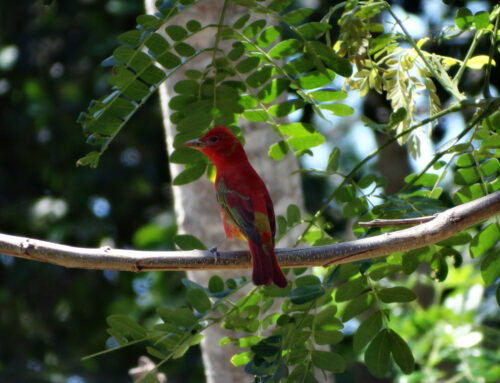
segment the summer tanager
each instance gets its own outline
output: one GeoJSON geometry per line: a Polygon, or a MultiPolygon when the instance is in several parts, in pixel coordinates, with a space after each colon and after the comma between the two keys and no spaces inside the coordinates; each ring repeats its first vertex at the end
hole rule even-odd
{"type": "Polygon", "coordinates": [[[287,286],[287,281],[278,264],[274,249],[274,238],[276,229],[275,216],[272,202],[265,184],[250,164],[243,148],[237,137],[226,127],[217,126],[212,129],[201,138],[185,142],[186,146],[201,151],[213,162],[216,168],[216,174],[215,187],[217,200],[221,208],[221,213],[226,235],[229,239],[235,237],[248,242],[252,260],[253,269],[252,278],[255,285],[269,285],[274,282],[279,288],[287,286]]]}

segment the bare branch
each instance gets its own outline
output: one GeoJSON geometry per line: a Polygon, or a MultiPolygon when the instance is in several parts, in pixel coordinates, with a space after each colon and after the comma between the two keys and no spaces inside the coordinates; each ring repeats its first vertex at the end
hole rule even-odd
{"type": "Polygon", "coordinates": [[[369,221],[358,222],[359,226],[364,227],[376,227],[397,226],[412,225],[424,223],[428,222],[432,220],[438,216],[435,214],[431,216],[425,216],[412,218],[396,219],[377,219],[369,221]]]}
{"type": "MultiPolygon", "coordinates": [[[[140,251],[104,248],[97,249],[73,247],[49,242],[4,234],[0,234],[0,253],[33,260],[50,263],[70,268],[130,271],[173,270],[238,269],[251,267],[250,253],[246,251],[231,251],[221,252],[217,260],[207,251],[140,251]]],[[[345,263],[383,256],[396,252],[419,248],[442,241],[472,226],[500,213],[500,191],[437,214],[433,220],[414,227],[367,238],[325,246],[295,249],[277,249],[279,263],[285,267],[318,266],[345,263]]]]}

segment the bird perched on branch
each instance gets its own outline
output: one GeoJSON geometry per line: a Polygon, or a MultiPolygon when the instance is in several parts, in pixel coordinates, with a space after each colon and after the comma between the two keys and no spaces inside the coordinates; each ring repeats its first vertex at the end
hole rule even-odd
{"type": "Polygon", "coordinates": [[[226,127],[217,126],[213,128],[201,138],[188,141],[183,145],[203,152],[216,166],[216,174],[215,187],[217,200],[221,208],[221,213],[225,231],[227,238],[235,238],[247,241],[252,257],[253,272],[252,278],[255,285],[269,285],[273,283],[279,287],[287,287],[287,281],[278,264],[274,248],[274,239],[276,228],[274,208],[266,186],[249,162],[245,152],[238,138],[226,127]]]}

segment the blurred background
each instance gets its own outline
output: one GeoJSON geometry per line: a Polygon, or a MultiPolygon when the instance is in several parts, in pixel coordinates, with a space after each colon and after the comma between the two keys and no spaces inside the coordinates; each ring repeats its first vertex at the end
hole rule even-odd
{"type": "MultiPolygon", "coordinates": [[[[154,97],[134,116],[107,151],[97,169],[75,166],[76,160],[91,150],[75,120],[92,99],[101,97],[110,89],[106,80],[110,68],[101,68],[100,62],[112,54],[119,34],[135,27],[135,17],[143,11],[142,2],[135,0],[28,1],[0,2],[0,232],[37,238],[78,246],[98,247],[105,245],[143,249],[173,249],[173,236],[176,230],[172,207],[170,184],[158,98],[154,97]]],[[[126,314],[141,322],[150,320],[158,306],[176,307],[185,302],[180,272],[134,274],[130,273],[72,270],[0,255],[0,382],[66,382],[70,383],[131,381],[126,372],[136,364],[142,349],[129,348],[83,362],[81,357],[104,349],[108,341],[105,319],[109,314],[126,314]]],[[[438,33],[445,19],[452,23],[455,9],[444,4],[452,1],[400,1],[393,2],[402,18],[414,24],[409,32],[422,34],[416,38],[438,33]]],[[[349,168],[378,144],[375,136],[360,125],[353,127],[353,120],[334,120],[336,129],[327,134],[336,146],[342,146],[342,167],[349,168]],[[358,147],[360,135],[364,137],[363,148],[358,147]]],[[[171,382],[203,382],[203,373],[199,351],[193,348],[183,359],[166,365],[165,372],[171,382]]],[[[382,175],[391,177],[403,168],[389,184],[402,184],[404,176],[419,165],[410,160],[405,150],[396,148],[383,165],[374,164],[382,175]]],[[[331,189],[327,179],[305,174],[303,180],[308,211],[314,212],[331,189]]],[[[390,113],[388,104],[374,94],[363,101],[346,102],[357,109],[356,120],[364,113],[377,122],[384,122],[390,113]]],[[[384,381],[370,377],[355,366],[355,357],[346,346],[345,356],[351,368],[337,381],[384,381]]],[[[443,54],[462,56],[469,39],[462,38],[430,48],[443,54]]],[[[316,13],[310,18],[320,20],[332,2],[324,1],[297,1],[295,6],[316,7],[316,13]]],[[[327,214],[339,236],[346,225],[333,205],[327,214]]],[[[328,150],[316,152],[315,162],[303,162],[305,167],[322,167],[329,154],[328,150]]],[[[495,1],[475,1],[466,3],[473,11],[491,8],[495,1]]],[[[467,76],[469,94],[479,94],[481,79],[467,76]]],[[[438,144],[446,134],[447,125],[445,121],[434,133],[432,144],[438,144]]],[[[307,108],[298,118],[318,123],[307,108]]],[[[492,78],[498,90],[499,72],[493,72],[492,78]]],[[[479,47],[478,54],[487,54],[485,45],[479,47]]],[[[464,273],[457,285],[463,280],[474,281],[464,273]]]]}

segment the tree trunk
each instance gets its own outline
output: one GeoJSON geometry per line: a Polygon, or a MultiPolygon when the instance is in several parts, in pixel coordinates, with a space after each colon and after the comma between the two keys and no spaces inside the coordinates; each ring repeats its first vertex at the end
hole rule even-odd
{"type": "MultiPolygon", "coordinates": [[[[245,149],[250,161],[267,185],[277,214],[284,214],[289,203],[294,203],[302,208],[303,200],[299,175],[290,176],[292,172],[298,169],[298,163],[292,155],[278,162],[272,161],[267,155],[268,147],[279,138],[268,127],[241,121],[240,124],[246,139],[245,149]]],[[[185,186],[173,188],[174,206],[179,232],[194,234],[210,247],[225,237],[213,185],[205,176],[198,180],[185,186]]],[[[248,375],[240,368],[234,367],[230,362],[231,356],[238,352],[237,348],[230,346],[219,346],[219,340],[226,336],[238,336],[233,332],[215,326],[204,332],[204,338],[201,345],[207,383],[227,383],[248,381],[248,375]]],[[[169,100],[173,95],[173,85],[183,77],[187,69],[204,70],[211,60],[210,55],[202,55],[188,67],[184,67],[166,81],[159,89],[168,154],[173,151],[172,145],[176,130],[169,118],[170,112],[168,105],[169,100]]],[[[198,20],[203,24],[218,23],[223,2],[216,0],[207,0],[183,12],[171,22],[182,26],[190,19],[198,20]]],[[[215,37],[214,29],[209,29],[189,39],[189,43],[196,49],[214,45],[215,37]]],[[[190,279],[205,286],[214,272],[196,271],[187,273],[190,279]]],[[[229,5],[226,14],[226,19],[228,23],[241,16],[248,9],[229,5]]],[[[250,271],[218,271],[217,274],[224,278],[239,278],[244,274],[250,279],[250,271]]],[[[185,167],[170,163],[170,173],[173,180],[185,167]]],[[[245,243],[238,241],[228,241],[223,247],[241,248],[245,243]]],[[[155,13],[154,0],[145,0],[147,13],[155,13]]],[[[293,242],[293,233],[289,240],[285,239],[280,242],[280,246],[291,246],[293,242]]],[[[221,49],[231,48],[222,44],[221,49]]]]}

